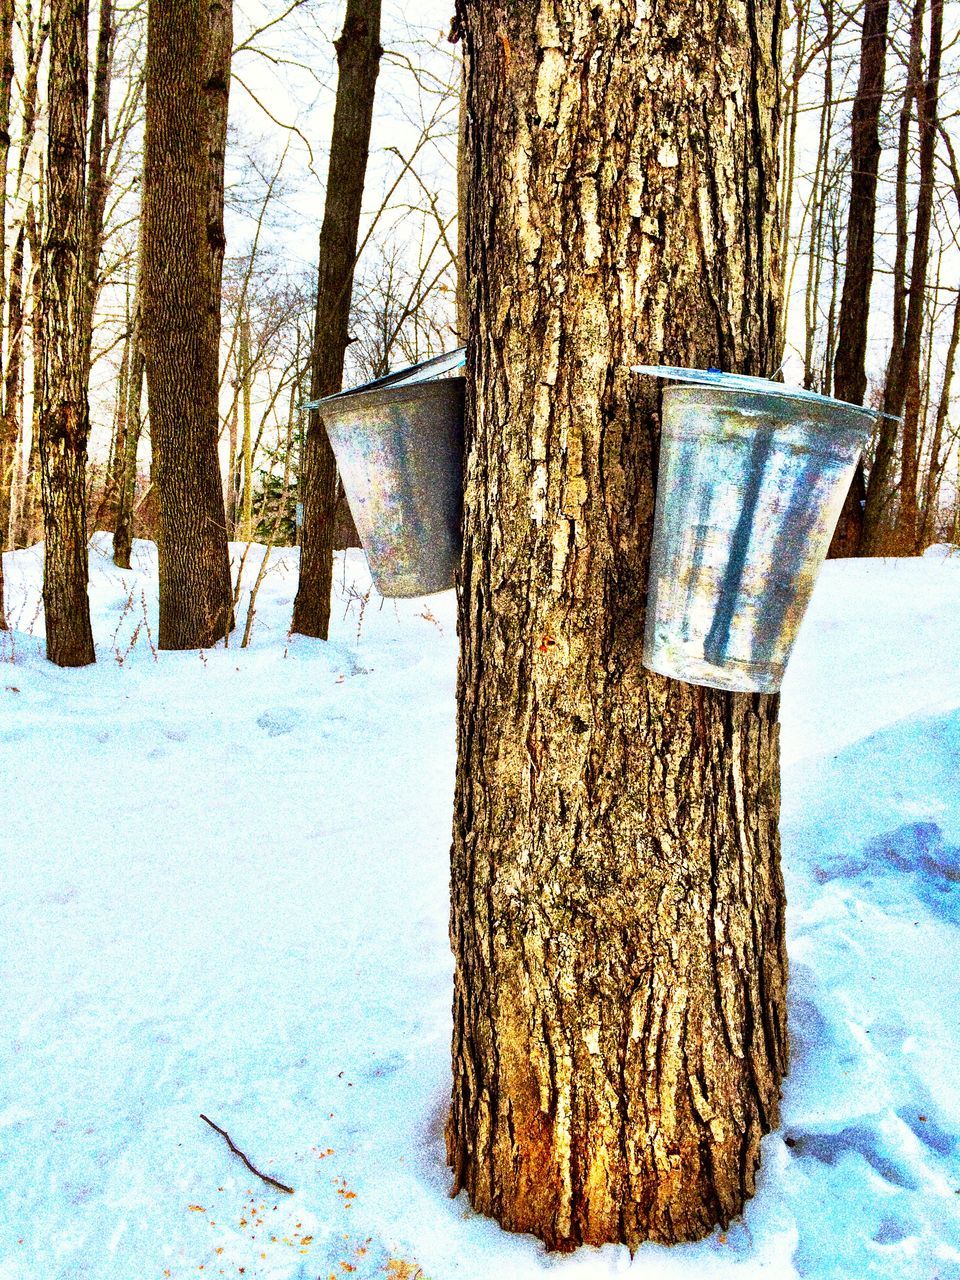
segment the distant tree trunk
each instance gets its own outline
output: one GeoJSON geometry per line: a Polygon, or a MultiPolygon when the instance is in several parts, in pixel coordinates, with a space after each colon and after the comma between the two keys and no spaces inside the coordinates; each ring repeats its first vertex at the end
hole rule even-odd
{"type": "Polygon", "coordinates": [[[85,303],[82,271],[87,77],[87,5],[85,0],[52,0],[50,22],[49,130],[47,176],[47,226],[41,261],[44,332],[43,345],[44,379],[40,426],[40,452],[45,544],[43,595],[48,659],[61,666],[81,666],[95,661],[87,588],[88,579],[85,478],[89,417],[81,331],[77,320],[85,303]]]}
{"type": "MultiPolygon", "coordinates": [[[[960,345],[960,289],[958,289],[954,305],[951,333],[946,354],[943,380],[937,406],[930,456],[930,465],[926,476],[919,543],[919,549],[923,550],[937,533],[935,521],[941,486],[951,445],[949,440],[944,448],[943,442],[950,406],[953,377],[960,345]]],[[[938,128],[946,148],[957,208],[960,213],[960,167],[951,138],[941,124],[938,128]]],[[[957,514],[960,510],[960,495],[955,494],[954,509],[954,539],[956,535],[957,514]]]]}
{"type": "Polygon", "coordinates": [[[144,377],[144,357],[139,327],[135,324],[131,341],[131,361],[127,387],[126,418],[114,539],[114,562],[118,567],[129,569],[131,565],[133,534],[133,520],[136,491],[136,459],[142,427],[141,402],[144,377]]]}
{"type": "Polygon", "coordinates": [[[203,0],[207,25],[203,77],[204,104],[206,117],[206,142],[208,174],[206,216],[206,234],[210,260],[208,313],[209,327],[208,337],[214,349],[216,366],[218,371],[221,323],[222,270],[226,244],[224,224],[224,180],[233,30],[232,0],[203,0]]]}
{"type": "Polygon", "coordinates": [[[242,403],[243,425],[243,488],[241,537],[249,542],[253,537],[253,447],[251,413],[250,330],[249,317],[244,313],[240,320],[239,366],[240,392],[242,403]]]}
{"type": "Polygon", "coordinates": [[[43,302],[40,264],[42,256],[39,227],[35,208],[32,199],[26,213],[27,240],[30,247],[31,263],[31,332],[33,355],[33,410],[31,428],[31,442],[19,516],[19,524],[16,541],[21,546],[32,546],[41,534],[42,524],[42,508],[40,486],[39,422],[43,396],[44,363],[43,358],[43,302]]]}
{"type": "Polygon", "coordinates": [[[815,346],[818,328],[821,282],[824,258],[823,249],[825,214],[832,177],[829,171],[832,128],[834,112],[833,91],[833,66],[835,33],[833,0],[820,0],[826,27],[825,38],[824,100],[820,112],[817,156],[809,200],[810,227],[807,251],[807,277],[804,302],[805,334],[804,353],[804,388],[812,389],[816,381],[815,346]]]}
{"type": "MultiPolygon", "coordinates": [[[[780,260],[783,267],[789,296],[797,254],[791,261],[790,248],[792,211],[795,181],[797,148],[796,141],[800,107],[800,87],[806,64],[806,41],[810,23],[810,0],[793,0],[793,24],[795,28],[792,63],[785,98],[781,197],[780,260]]],[[[777,344],[777,353],[783,352],[785,337],[786,306],[780,312],[780,328],[777,344]]]]}
{"type": "Polygon", "coordinates": [[[452,859],[452,939],[455,961],[452,1111],[446,1137],[455,1188],[510,1230],[536,1233],[550,1248],[695,1239],[740,1213],[753,1188],[762,1134],[777,1124],[780,1082],[787,1064],[784,898],[779,859],[778,699],[719,693],[650,675],[640,666],[659,430],[657,386],[628,372],[636,361],[770,373],[776,353],[779,276],[776,241],[779,5],[773,0],[675,0],[668,14],[613,5],[586,11],[580,0],[460,0],[469,78],[467,261],[470,298],[464,551],[460,587],[459,742],[452,859]]]}
{"type": "Polygon", "coordinates": [[[82,272],[84,285],[84,299],[81,317],[84,367],[88,378],[91,362],[93,319],[99,288],[99,267],[103,238],[104,217],[109,184],[105,168],[106,135],[108,127],[109,97],[114,36],[112,9],[112,0],[100,0],[98,37],[90,121],[82,272]]]}
{"type": "MultiPolygon", "coordinates": [[[[844,284],[841,298],[836,358],[834,364],[834,396],[851,403],[863,405],[866,392],[866,352],[871,284],[873,273],[877,183],[880,152],[879,123],[884,91],[889,0],[866,0],[863,16],[859,79],[853,106],[850,161],[851,185],[848,212],[844,284]]],[[[830,547],[830,557],[858,556],[861,548],[865,481],[863,465],[859,463],[830,547]]]]}
{"type": "MultiPolygon", "coordinates": [[[[0,220],[0,301],[4,295],[5,249],[6,217],[7,163],[10,140],[10,99],[14,67],[12,38],[14,17],[14,0],[0,0],[0,181],[2,185],[2,205],[4,213],[0,220]]],[[[2,552],[6,544],[5,527],[4,532],[0,532],[0,630],[7,630],[5,614],[2,552]]],[[[5,423],[0,423],[0,467],[4,467],[6,450],[5,423]]],[[[0,316],[0,369],[3,365],[3,324],[0,316]]],[[[7,510],[0,502],[0,520],[7,510]]]]}
{"type": "Polygon", "coordinates": [[[143,334],[153,453],[153,474],[158,494],[158,537],[160,593],[160,648],[185,649],[208,646],[225,637],[233,627],[232,595],[222,487],[218,459],[218,361],[214,339],[214,256],[210,236],[211,136],[206,109],[211,92],[206,79],[209,20],[206,0],[150,0],[148,10],[146,147],[143,204],[143,334]]]}
{"type": "Polygon", "coordinates": [[[117,466],[117,511],[114,535],[114,562],[118,567],[129,569],[131,565],[138,448],[142,429],[142,397],[145,369],[142,325],[143,261],[143,247],[141,238],[138,254],[137,276],[130,320],[129,348],[130,356],[126,393],[125,427],[120,457],[117,466]]]}
{"type": "Polygon", "coordinates": [[[875,455],[866,492],[861,550],[867,556],[883,555],[891,550],[891,508],[895,494],[894,474],[900,425],[894,420],[902,413],[905,388],[903,379],[907,291],[906,264],[909,236],[908,177],[912,112],[921,74],[923,19],[925,0],[915,0],[912,12],[907,74],[899,119],[898,152],[895,186],[896,234],[891,325],[892,337],[885,379],[883,409],[886,416],[880,419],[875,455]]]}
{"type": "Polygon", "coordinates": [[[921,382],[920,375],[924,312],[935,185],[935,153],[942,40],[943,0],[931,0],[929,47],[926,78],[917,95],[917,109],[919,136],[919,185],[904,341],[902,457],[900,496],[896,529],[896,546],[899,554],[915,554],[918,548],[918,481],[920,442],[921,382]]]}
{"type": "MultiPolygon", "coordinates": [[[[341,390],[357,245],[376,84],[382,50],[380,44],[380,0],[347,0],[344,26],[337,43],[338,82],[323,219],[318,256],[318,283],[311,366],[311,399],[341,390]]],[[[303,504],[299,585],[293,609],[292,631],[323,639],[328,636],[337,492],[336,462],[318,411],[311,410],[301,467],[300,488],[303,504]]]]}
{"type": "Polygon", "coordinates": [[[466,207],[468,191],[467,152],[467,123],[466,69],[465,56],[462,73],[458,122],[457,183],[457,272],[456,299],[458,340],[466,344],[469,313],[469,302],[466,272],[466,244],[464,211],[466,207]]]}
{"type": "Polygon", "coordinates": [[[16,497],[18,470],[18,438],[22,416],[23,308],[25,229],[22,225],[18,230],[12,252],[8,291],[7,366],[4,379],[2,413],[0,417],[0,536],[0,550],[9,546],[16,522],[16,497]]]}
{"type": "Polygon", "coordinates": [[[229,537],[236,538],[238,531],[238,513],[240,489],[239,416],[239,396],[234,396],[228,424],[229,440],[229,450],[226,509],[229,537]]]}
{"type": "Polygon", "coordinates": [[[116,396],[114,412],[114,423],[102,496],[97,515],[97,522],[104,521],[115,533],[123,475],[123,465],[127,428],[131,351],[131,319],[128,298],[126,321],[126,329],[122,347],[121,361],[116,382],[116,396]]]}
{"type": "MultiPolygon", "coordinates": [[[[27,499],[25,486],[20,485],[20,450],[17,442],[23,438],[24,424],[22,420],[24,351],[25,344],[24,317],[25,290],[36,291],[39,286],[39,248],[34,242],[36,238],[28,225],[33,215],[31,202],[25,219],[17,229],[11,261],[11,277],[7,295],[9,352],[6,381],[7,388],[0,439],[5,435],[10,444],[11,454],[9,465],[9,537],[17,544],[23,522],[22,509],[27,499]],[[24,280],[25,248],[30,245],[30,276],[24,280]]],[[[42,11],[33,22],[32,10],[28,7],[21,30],[24,46],[25,73],[20,103],[19,154],[13,196],[14,205],[19,207],[23,197],[27,162],[35,138],[40,68],[48,31],[42,11]]],[[[38,432],[32,431],[30,456],[35,464],[37,456],[38,432]]],[[[34,346],[34,366],[41,371],[40,346],[34,346]]],[[[8,503],[5,496],[0,501],[0,509],[8,503]]],[[[34,410],[35,415],[40,398],[35,397],[34,410]]]]}
{"type": "Polygon", "coordinates": [[[936,535],[935,521],[939,494],[949,452],[949,440],[945,449],[943,444],[949,411],[953,375],[960,343],[960,291],[958,291],[954,306],[951,332],[948,344],[943,380],[938,400],[930,451],[930,461],[925,480],[917,550],[922,551],[936,535]]]}

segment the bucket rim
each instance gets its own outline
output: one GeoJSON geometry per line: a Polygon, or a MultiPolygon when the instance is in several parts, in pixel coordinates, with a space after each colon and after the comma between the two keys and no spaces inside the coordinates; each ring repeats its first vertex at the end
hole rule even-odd
{"type": "Polygon", "coordinates": [[[750,375],[729,373],[716,369],[705,370],[668,366],[630,365],[630,372],[740,394],[776,396],[783,399],[794,400],[861,414],[875,421],[885,417],[900,422],[900,417],[863,405],[859,405],[804,388],[794,387],[765,378],[750,375]]]}
{"type": "Polygon", "coordinates": [[[454,392],[460,395],[464,392],[466,379],[461,375],[420,381],[404,385],[392,383],[367,389],[360,388],[338,393],[315,402],[313,406],[321,411],[327,410],[331,418],[354,408],[373,409],[389,404],[405,404],[419,400],[448,397],[454,392]]]}
{"type": "Polygon", "coordinates": [[[365,383],[303,403],[298,407],[302,411],[313,410],[331,402],[406,386],[417,387],[456,379],[453,371],[464,366],[466,359],[466,347],[461,347],[454,350],[402,368],[365,383]],[[443,375],[448,374],[454,375],[446,379],[443,375]]]}

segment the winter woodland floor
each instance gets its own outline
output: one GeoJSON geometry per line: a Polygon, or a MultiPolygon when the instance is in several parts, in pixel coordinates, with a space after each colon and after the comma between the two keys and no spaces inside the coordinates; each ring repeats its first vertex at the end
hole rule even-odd
{"type": "MultiPolygon", "coordinates": [[[[695,1246],[546,1256],[534,1239],[508,1236],[449,1196],[441,1130],[447,1101],[451,959],[447,938],[447,865],[454,758],[455,635],[453,594],[394,604],[373,597],[360,553],[338,563],[333,638],[328,644],[286,637],[296,578],[295,552],[273,553],[248,649],[156,655],[156,550],[138,542],[133,572],[113,568],[107,536],[94,537],[90,583],[99,665],[70,673],[41,659],[40,547],[4,557],[11,633],[0,640],[0,1280],[156,1280],[191,1277],[483,1280],[739,1277],[958,1280],[960,1264],[960,559],[935,550],[922,560],[829,563],[823,571],[783,693],[783,854],[790,906],[792,1070],[785,1091],[783,1129],[766,1139],[759,1190],[743,1221],[695,1246]],[[258,1166],[297,1189],[290,1197],[256,1180],[198,1118],[201,1111],[226,1128],[258,1166]]],[[[249,587],[263,549],[253,549],[244,576],[249,587]]]]}

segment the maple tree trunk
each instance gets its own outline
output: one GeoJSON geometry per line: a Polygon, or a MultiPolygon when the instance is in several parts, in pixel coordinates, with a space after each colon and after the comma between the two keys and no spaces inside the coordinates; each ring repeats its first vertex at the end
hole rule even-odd
{"type": "Polygon", "coordinates": [[[551,1248],[696,1239],[738,1213],[753,1190],[762,1134],[778,1123],[780,1081],[787,1065],[785,907],[778,846],[778,698],[720,693],[650,675],[640,666],[657,460],[659,387],[627,371],[637,361],[766,373],[775,365],[779,283],[776,242],[778,0],[677,0],[666,17],[566,0],[529,4],[464,0],[459,9],[468,63],[467,269],[470,299],[464,548],[459,603],[458,756],[452,859],[452,941],[455,963],[452,1107],[446,1137],[455,1188],[510,1230],[535,1233],[551,1248]]]}
{"type": "Polygon", "coordinates": [[[143,205],[143,338],[153,454],[153,475],[158,493],[158,532],[160,607],[159,644],[164,649],[202,648],[224,638],[233,627],[232,591],[218,453],[218,353],[214,338],[214,309],[219,330],[219,300],[214,291],[215,255],[209,234],[211,173],[208,99],[209,13],[204,0],[150,0],[148,12],[146,145],[143,205]]]}
{"type": "Polygon", "coordinates": [[[50,18],[50,48],[47,224],[41,258],[44,374],[39,436],[45,547],[43,594],[48,659],[61,666],[81,666],[95,661],[87,588],[88,579],[85,478],[89,415],[80,320],[84,303],[82,264],[87,82],[87,3],[74,0],[52,0],[50,18]]]}
{"type": "MultiPolygon", "coordinates": [[[[884,90],[889,0],[866,0],[863,16],[859,79],[853,106],[850,161],[851,185],[848,213],[844,279],[838,327],[837,349],[834,364],[834,396],[851,403],[863,404],[866,391],[866,351],[871,285],[873,276],[877,181],[880,154],[879,123],[884,90]]],[[[863,504],[866,492],[863,462],[857,468],[829,549],[830,557],[849,557],[859,555],[863,529],[863,504]]]]}
{"type": "MultiPolygon", "coordinates": [[[[338,82],[323,221],[320,234],[317,296],[311,366],[311,400],[341,390],[357,245],[375,93],[380,57],[380,0],[347,0],[343,32],[336,42],[338,82]]],[[[303,453],[300,481],[303,506],[299,584],[293,611],[292,631],[326,640],[328,636],[337,496],[337,467],[319,412],[311,409],[303,453]]]]}

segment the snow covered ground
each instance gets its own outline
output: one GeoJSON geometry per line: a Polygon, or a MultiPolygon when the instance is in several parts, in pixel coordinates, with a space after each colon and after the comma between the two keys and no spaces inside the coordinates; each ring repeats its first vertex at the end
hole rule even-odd
{"type": "MultiPolygon", "coordinates": [[[[0,1280],[152,1280],[244,1275],[250,1279],[475,1280],[774,1277],[957,1280],[960,1260],[960,556],[826,565],[783,692],[783,839],[790,912],[792,1062],[781,1130],[766,1140],[759,1190],[742,1221],[694,1246],[547,1255],[533,1238],[509,1236],[448,1195],[441,1134],[447,1100],[451,961],[447,939],[447,863],[454,761],[455,634],[453,594],[393,604],[374,596],[359,552],[339,565],[331,643],[287,639],[297,565],[292,551],[273,553],[248,648],[156,655],[156,552],[138,542],[134,572],[114,569],[104,534],[91,545],[91,594],[99,665],[65,672],[42,661],[39,547],[4,557],[12,631],[0,643],[0,1280]],[[220,1123],[260,1168],[296,1188],[293,1196],[273,1191],[249,1173],[198,1115],[220,1123]]],[[[263,549],[252,550],[244,574],[249,587],[263,549]]]]}

